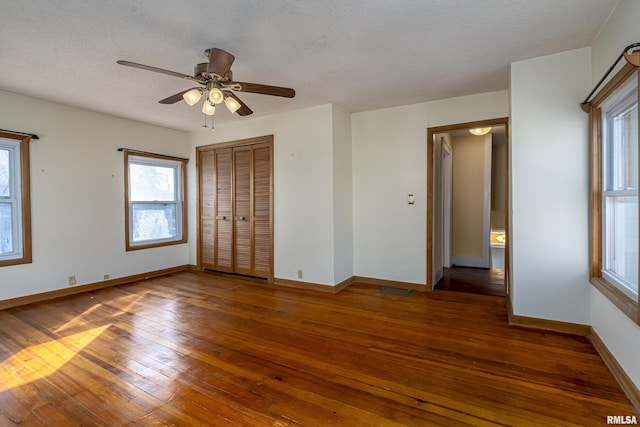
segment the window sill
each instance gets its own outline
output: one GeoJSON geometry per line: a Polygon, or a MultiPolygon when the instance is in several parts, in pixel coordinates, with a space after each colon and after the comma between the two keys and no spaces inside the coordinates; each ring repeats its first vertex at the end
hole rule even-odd
{"type": "Polygon", "coordinates": [[[0,267],[16,265],[33,263],[31,257],[26,257],[22,256],[24,257],[19,258],[0,260],[0,267]]]}
{"type": "Polygon", "coordinates": [[[635,323],[639,325],[638,308],[638,303],[602,277],[592,277],[590,283],[594,286],[629,318],[635,323]]]}
{"type": "Polygon", "coordinates": [[[126,251],[132,251],[137,250],[154,248],[188,243],[186,238],[183,238],[179,240],[174,240],[158,242],[140,244],[136,245],[126,244],[126,251]]]}

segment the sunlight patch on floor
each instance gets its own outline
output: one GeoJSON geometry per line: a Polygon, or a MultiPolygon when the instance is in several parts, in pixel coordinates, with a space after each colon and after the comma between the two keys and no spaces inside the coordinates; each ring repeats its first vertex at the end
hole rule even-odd
{"type": "Polygon", "coordinates": [[[93,306],[86,310],[82,313],[58,328],[53,332],[59,333],[74,326],[81,326],[87,323],[82,318],[89,314],[103,305],[100,303],[93,306]]]}
{"type": "Polygon", "coordinates": [[[112,325],[108,324],[62,338],[35,345],[22,350],[0,363],[0,392],[18,387],[46,377],[54,373],[67,363],[79,352],[92,342],[108,328],[112,325]]]}

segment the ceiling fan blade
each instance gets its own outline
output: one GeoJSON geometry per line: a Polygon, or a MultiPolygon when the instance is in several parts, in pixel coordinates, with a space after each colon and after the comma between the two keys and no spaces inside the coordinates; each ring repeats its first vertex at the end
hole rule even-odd
{"type": "Polygon", "coordinates": [[[228,84],[231,85],[239,85],[233,89],[243,92],[254,93],[268,95],[292,98],[295,96],[295,90],[291,88],[282,87],[274,86],[252,83],[240,82],[235,81],[228,84]]]}
{"type": "Polygon", "coordinates": [[[215,48],[208,49],[209,60],[208,67],[208,71],[210,74],[214,74],[218,76],[223,80],[226,78],[230,70],[232,64],[235,58],[233,55],[221,49],[215,48]]]}
{"type": "Polygon", "coordinates": [[[159,101],[159,103],[164,104],[173,104],[179,101],[183,100],[183,94],[193,89],[200,89],[196,87],[197,88],[190,88],[183,91],[175,94],[159,101]]]}
{"type": "Polygon", "coordinates": [[[189,75],[160,68],[128,61],[124,60],[118,60],[117,63],[121,65],[159,73],[172,76],[190,80],[195,81],[201,84],[205,84],[204,80],[199,79],[189,75]]]}
{"type": "Polygon", "coordinates": [[[253,112],[239,97],[232,92],[227,90],[223,91],[223,93],[228,96],[234,98],[241,106],[236,112],[238,115],[243,116],[251,115],[253,112]]]}

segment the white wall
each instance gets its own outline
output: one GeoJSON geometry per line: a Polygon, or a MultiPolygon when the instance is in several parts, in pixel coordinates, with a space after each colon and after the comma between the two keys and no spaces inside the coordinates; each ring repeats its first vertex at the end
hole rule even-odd
{"type": "Polygon", "coordinates": [[[426,144],[427,128],[453,124],[508,116],[508,92],[496,92],[352,114],[354,242],[354,275],[420,284],[426,284],[426,198],[427,160],[426,144]],[[415,194],[415,205],[407,204],[407,194],[415,194]]]}
{"type": "Polygon", "coordinates": [[[332,125],[333,131],[333,161],[334,179],[333,184],[334,202],[334,283],[339,283],[353,276],[353,206],[352,171],[351,124],[351,116],[349,112],[337,105],[333,105],[332,125]]]}
{"type": "MultiPolygon", "coordinates": [[[[591,319],[593,328],[638,388],[640,388],[640,341],[640,327],[623,314],[605,297],[595,287],[591,287],[591,319]]],[[[640,14],[640,2],[636,0],[622,0],[607,22],[594,42],[592,48],[592,61],[593,77],[593,87],[621,52],[624,47],[636,42],[640,42],[640,27],[636,21],[640,14]]]]}
{"type": "Polygon", "coordinates": [[[40,136],[40,140],[32,140],[30,147],[33,263],[0,268],[0,300],[7,299],[68,287],[68,276],[75,275],[78,285],[102,281],[104,273],[114,278],[187,264],[186,244],[129,252],[125,252],[124,197],[124,157],[116,148],[125,147],[183,157],[189,155],[186,133],[78,109],[10,93],[0,91],[0,128],[35,133],[40,136]]]}
{"type": "MultiPolygon", "coordinates": [[[[592,86],[590,89],[594,87],[626,46],[640,42],[640,25],[638,25],[638,18],[640,15],[640,2],[636,0],[620,0],[618,5],[600,31],[592,45],[592,86]]],[[[617,67],[624,65],[627,61],[621,60],[617,67]]]]}
{"type": "MultiPolygon", "coordinates": [[[[335,285],[334,264],[334,194],[332,104],[252,120],[240,119],[235,123],[216,127],[215,133],[206,130],[190,133],[191,152],[200,146],[271,134],[274,136],[274,275],[278,278],[328,285],[335,285]],[[303,270],[303,279],[298,279],[297,270],[303,270]]],[[[195,265],[196,241],[194,234],[189,243],[190,262],[195,265]]],[[[195,167],[190,172],[190,193],[195,195],[195,167]]],[[[189,214],[190,224],[196,224],[195,203],[189,214]]]]}
{"type": "Polygon", "coordinates": [[[588,242],[588,136],[587,115],[578,107],[591,88],[590,48],[575,50],[515,63],[511,67],[511,125],[512,255],[512,300],[514,314],[589,325],[588,242]]]}

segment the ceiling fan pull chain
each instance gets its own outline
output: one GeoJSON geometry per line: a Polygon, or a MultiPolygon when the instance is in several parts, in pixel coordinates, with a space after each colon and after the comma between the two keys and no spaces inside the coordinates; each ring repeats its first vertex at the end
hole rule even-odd
{"type": "Polygon", "coordinates": [[[208,127],[206,121],[207,115],[205,114],[203,114],[204,118],[204,125],[203,123],[202,127],[206,128],[208,127]]]}

